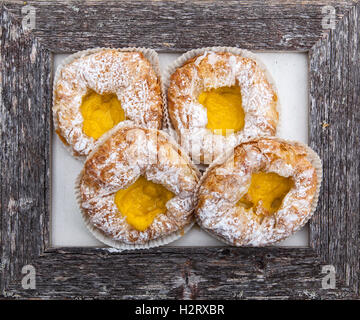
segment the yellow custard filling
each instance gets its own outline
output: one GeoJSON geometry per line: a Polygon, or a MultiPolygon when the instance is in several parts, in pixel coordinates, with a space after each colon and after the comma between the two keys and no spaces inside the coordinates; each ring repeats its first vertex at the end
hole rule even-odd
{"type": "Polygon", "coordinates": [[[223,87],[202,92],[198,98],[199,103],[203,105],[207,110],[207,114],[208,122],[206,127],[215,133],[218,134],[226,135],[226,129],[234,130],[236,132],[243,129],[245,122],[245,114],[242,105],[242,101],[240,87],[236,86],[230,87],[223,87]]]}
{"type": "Polygon", "coordinates": [[[117,98],[116,94],[107,94],[101,95],[93,91],[92,91],[83,97],[83,99],[80,108],[84,121],[83,122],[83,132],[88,136],[97,139],[121,121],[125,120],[125,115],[120,102],[117,98]]]}
{"type": "Polygon", "coordinates": [[[154,219],[158,214],[166,212],[166,204],[170,199],[174,197],[174,194],[163,186],[147,180],[144,177],[140,176],[137,181],[126,189],[119,190],[115,195],[115,203],[118,209],[123,216],[126,217],[127,222],[134,228],[139,231],[143,231],[151,225],[154,219]]]}
{"type": "Polygon", "coordinates": [[[260,172],[252,174],[250,186],[248,191],[239,201],[236,205],[244,207],[248,209],[252,209],[254,213],[258,211],[259,205],[261,208],[261,213],[265,216],[274,214],[280,207],[284,198],[293,186],[293,182],[291,178],[283,177],[275,173],[268,173],[260,172]]]}

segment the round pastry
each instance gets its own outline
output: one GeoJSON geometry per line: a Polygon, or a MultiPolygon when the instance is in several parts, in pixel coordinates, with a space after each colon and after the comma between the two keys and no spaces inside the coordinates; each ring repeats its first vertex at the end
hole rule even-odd
{"type": "Polygon", "coordinates": [[[134,121],[136,125],[157,129],[161,128],[163,117],[163,105],[159,80],[151,64],[141,52],[131,51],[120,51],[116,49],[101,49],[95,52],[82,56],[63,66],[58,74],[54,88],[54,97],[53,114],[56,132],[64,144],[70,147],[75,156],[86,156],[93,148],[98,138],[117,124],[125,119],[134,121]]]}
{"type": "Polygon", "coordinates": [[[168,106],[171,122],[181,140],[181,144],[191,154],[194,161],[209,164],[228,147],[236,145],[241,141],[253,137],[271,135],[275,134],[279,117],[277,109],[278,100],[276,92],[265,71],[245,50],[247,57],[227,52],[218,52],[206,51],[186,62],[171,75],[168,91],[168,106]]]}
{"type": "Polygon", "coordinates": [[[237,145],[232,155],[215,160],[202,179],[198,192],[198,203],[195,215],[198,222],[204,229],[227,243],[238,246],[264,246],[282,240],[291,235],[305,224],[314,212],[317,203],[318,191],[321,181],[321,163],[317,155],[309,148],[298,143],[291,143],[275,138],[260,138],[237,145]]]}
{"type": "Polygon", "coordinates": [[[152,240],[159,239],[178,232],[181,234],[186,227],[193,223],[193,213],[196,198],[195,191],[198,180],[198,173],[186,155],[182,156],[181,152],[176,145],[171,142],[166,134],[161,131],[120,124],[100,140],[98,145],[86,160],[83,170],[79,177],[78,184],[79,201],[83,214],[87,220],[107,237],[125,244],[145,244],[152,240]]]}

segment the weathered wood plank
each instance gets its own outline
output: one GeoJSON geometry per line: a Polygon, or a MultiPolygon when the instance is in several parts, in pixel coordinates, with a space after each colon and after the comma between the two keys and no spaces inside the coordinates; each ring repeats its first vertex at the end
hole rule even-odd
{"type": "MultiPolygon", "coordinates": [[[[129,1],[106,1],[106,5],[97,1],[72,2],[64,1],[31,1],[26,3],[36,7],[36,28],[32,31],[52,52],[71,52],[98,46],[122,47],[127,46],[145,46],[161,51],[178,52],[200,47],[219,45],[224,46],[235,46],[255,50],[271,50],[306,51],[321,37],[322,31],[321,22],[324,15],[322,9],[324,5],[333,5],[339,19],[351,6],[353,1],[266,1],[184,1],[129,1]]],[[[20,19],[22,2],[12,4],[5,5],[20,19]]]]}
{"type": "Polygon", "coordinates": [[[360,94],[359,75],[359,9],[359,5],[344,16],[327,38],[316,44],[311,52],[310,69],[310,142],[312,147],[319,152],[324,164],[324,181],[317,212],[311,223],[311,243],[327,263],[335,265],[337,277],[341,278],[357,292],[359,292],[359,214],[360,210],[359,201],[359,156],[360,152],[359,135],[359,98],[360,94]]]}
{"type": "MultiPolygon", "coordinates": [[[[284,2],[268,1],[265,6],[261,1],[199,2],[178,1],[149,3],[124,1],[108,3],[106,7],[97,2],[74,3],[41,1],[33,4],[37,9],[37,28],[30,33],[22,35],[20,25],[11,20],[6,9],[1,14],[1,100],[0,114],[1,172],[0,181],[1,237],[0,256],[5,267],[1,269],[0,290],[7,297],[71,298],[191,298],[195,299],[288,298],[331,299],[356,298],[358,287],[359,257],[359,165],[359,90],[359,6],[350,10],[351,0],[335,3],[338,17],[344,17],[337,29],[314,46],[310,53],[310,143],[320,154],[324,162],[324,183],[317,213],[311,223],[311,249],[269,248],[163,248],[141,251],[120,253],[111,249],[65,248],[44,250],[48,245],[50,158],[51,57],[49,51],[68,52],[99,45],[113,46],[144,45],[167,51],[179,51],[206,45],[237,45],[253,49],[290,50],[308,50],[321,36],[321,7],[332,2],[288,1],[284,2]],[[321,290],[321,264],[334,264],[337,268],[337,290],[321,290]],[[24,291],[21,287],[21,268],[27,262],[37,267],[37,290],[24,291]],[[345,281],[354,291],[343,287],[345,281]],[[166,42],[175,35],[179,36],[172,42],[166,42]],[[331,125],[327,127],[320,126],[323,121],[331,125]]],[[[22,2],[6,4],[20,23],[22,2]]]]}
{"type": "Polygon", "coordinates": [[[347,223],[350,227],[348,230],[348,236],[350,243],[347,247],[346,257],[349,257],[348,264],[346,267],[346,278],[347,282],[358,290],[357,293],[360,292],[359,282],[360,276],[360,223],[359,219],[360,207],[360,166],[359,162],[360,156],[360,4],[356,8],[349,13],[348,34],[348,48],[349,70],[348,93],[348,115],[346,125],[348,128],[352,128],[352,133],[347,137],[348,153],[348,161],[346,181],[348,191],[346,199],[347,223]],[[353,281],[353,279],[358,279],[358,281],[353,281]]]}
{"type": "MultiPolygon", "coordinates": [[[[330,92],[328,89],[331,77],[329,60],[330,60],[331,47],[330,42],[325,39],[316,44],[310,53],[310,73],[309,77],[310,81],[310,98],[309,121],[309,141],[310,145],[319,155],[323,163],[323,179],[321,189],[321,194],[316,212],[310,221],[310,245],[319,252],[328,253],[329,243],[328,237],[321,237],[321,235],[329,234],[329,215],[327,214],[330,210],[328,203],[328,199],[330,195],[329,181],[327,177],[327,169],[329,164],[327,151],[328,145],[328,134],[327,127],[329,123],[329,117],[328,113],[330,97],[330,92]]],[[[324,257],[325,262],[328,257],[324,257]]]]}
{"type": "Polygon", "coordinates": [[[2,28],[1,40],[1,105],[0,110],[1,128],[1,183],[0,187],[1,201],[1,249],[2,277],[0,283],[1,293],[11,280],[19,276],[22,267],[42,252],[48,242],[49,200],[50,194],[49,181],[50,121],[51,94],[50,83],[51,72],[50,68],[51,64],[49,51],[43,50],[36,39],[30,34],[23,33],[21,25],[13,21],[6,10],[1,11],[2,28]]]}
{"type": "Polygon", "coordinates": [[[24,291],[17,282],[10,287],[13,296],[49,298],[80,298],[87,299],[95,297],[105,299],[111,297],[122,299],[261,299],[343,299],[353,297],[351,290],[321,290],[322,273],[316,254],[309,249],[269,248],[221,248],[164,248],[142,251],[117,253],[116,250],[106,249],[66,248],[51,250],[37,259],[35,265],[37,272],[37,290],[24,291]]]}

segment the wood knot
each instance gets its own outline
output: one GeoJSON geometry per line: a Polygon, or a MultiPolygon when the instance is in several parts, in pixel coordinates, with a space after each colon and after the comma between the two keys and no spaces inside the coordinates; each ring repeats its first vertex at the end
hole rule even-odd
{"type": "Polygon", "coordinates": [[[227,256],[230,255],[230,251],[231,253],[230,249],[226,248],[227,249],[223,249],[221,252],[221,255],[227,256]]]}
{"type": "Polygon", "coordinates": [[[264,270],[266,267],[266,262],[263,260],[259,260],[255,262],[255,265],[258,270],[264,270]]]}

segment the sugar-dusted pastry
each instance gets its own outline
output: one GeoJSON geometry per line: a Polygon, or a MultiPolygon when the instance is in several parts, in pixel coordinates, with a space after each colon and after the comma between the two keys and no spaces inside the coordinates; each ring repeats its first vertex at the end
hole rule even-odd
{"type": "Polygon", "coordinates": [[[152,240],[163,239],[175,233],[182,233],[185,228],[193,223],[193,210],[195,206],[195,191],[198,180],[198,172],[185,153],[183,157],[178,148],[164,132],[153,129],[147,129],[128,125],[124,122],[101,138],[98,145],[86,160],[83,170],[78,179],[78,199],[85,219],[109,238],[125,244],[145,244],[152,240]]]}
{"type": "Polygon", "coordinates": [[[117,124],[125,119],[131,120],[138,125],[158,129],[162,127],[163,113],[163,106],[159,79],[150,63],[141,52],[131,51],[122,51],[115,49],[101,49],[101,50],[84,54],[69,63],[62,66],[54,85],[54,97],[53,114],[56,132],[64,144],[69,147],[75,156],[86,156],[93,149],[97,139],[117,124]]]}
{"type": "Polygon", "coordinates": [[[207,51],[187,61],[171,75],[168,91],[168,106],[171,122],[181,140],[182,146],[191,154],[194,161],[209,164],[226,148],[237,144],[246,138],[275,134],[279,118],[277,109],[278,101],[276,91],[267,73],[259,63],[252,58],[250,52],[242,51],[244,56],[227,52],[218,52],[207,51]]]}
{"type": "Polygon", "coordinates": [[[302,144],[288,142],[275,138],[260,138],[239,144],[234,150],[234,154],[218,158],[205,174],[201,181],[198,193],[199,200],[195,214],[198,222],[204,229],[225,242],[238,246],[264,246],[285,239],[303,226],[312,215],[316,207],[318,192],[321,181],[321,162],[314,151],[302,144]]]}

